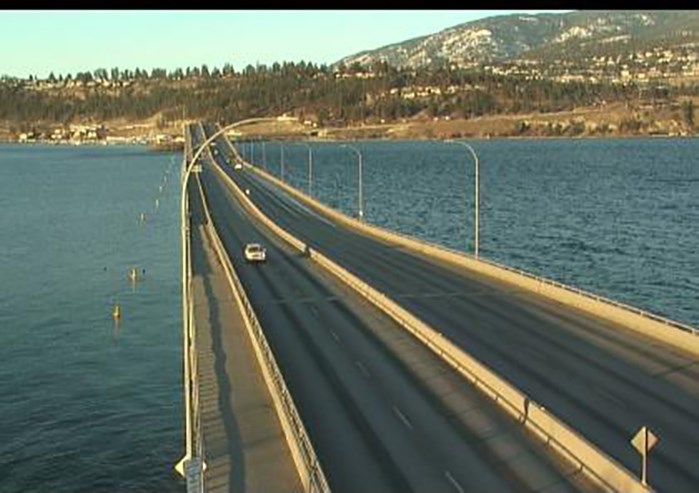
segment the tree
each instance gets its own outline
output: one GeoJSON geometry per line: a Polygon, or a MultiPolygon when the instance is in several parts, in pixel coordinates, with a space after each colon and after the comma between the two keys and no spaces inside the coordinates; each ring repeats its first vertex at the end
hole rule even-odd
{"type": "Polygon", "coordinates": [[[178,67],[172,72],[170,74],[169,78],[172,79],[176,80],[180,80],[184,78],[184,74],[182,69],[178,67]]]}
{"type": "Polygon", "coordinates": [[[107,80],[108,76],[107,70],[103,68],[99,68],[95,70],[94,71],[94,78],[97,79],[107,80]]]}
{"type": "Polygon", "coordinates": [[[85,72],[78,72],[76,75],[75,80],[82,82],[83,84],[92,81],[93,79],[91,72],[87,71],[85,72]]]}
{"type": "Polygon", "coordinates": [[[167,77],[167,73],[165,69],[161,68],[152,68],[150,78],[159,80],[160,79],[164,79],[167,77]]]}
{"type": "Polygon", "coordinates": [[[235,73],[233,65],[229,63],[225,63],[223,67],[223,75],[226,77],[233,76],[235,73]]]}
{"type": "Polygon", "coordinates": [[[687,125],[691,128],[694,126],[694,115],[693,100],[689,99],[682,104],[682,111],[683,119],[687,125]]]}

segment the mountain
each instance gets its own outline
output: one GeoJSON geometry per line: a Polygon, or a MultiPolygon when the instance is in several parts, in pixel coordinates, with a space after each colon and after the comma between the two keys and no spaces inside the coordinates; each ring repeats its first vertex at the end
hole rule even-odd
{"type": "Polygon", "coordinates": [[[699,11],[581,11],[559,14],[514,14],[491,17],[458,25],[439,32],[348,56],[336,63],[348,66],[356,62],[365,66],[384,61],[394,66],[414,68],[445,63],[466,66],[495,62],[510,62],[520,60],[533,60],[547,62],[584,56],[611,55],[656,48],[688,48],[696,50],[699,46],[699,11]]]}

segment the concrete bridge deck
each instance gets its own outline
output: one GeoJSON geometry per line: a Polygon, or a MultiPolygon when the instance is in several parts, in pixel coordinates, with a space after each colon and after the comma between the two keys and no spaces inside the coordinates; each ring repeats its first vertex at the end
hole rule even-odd
{"type": "MultiPolygon", "coordinates": [[[[481,491],[598,491],[580,470],[531,435],[494,403],[385,315],[250,217],[210,164],[204,163],[200,176],[213,221],[256,311],[334,492],[481,491]],[[244,243],[258,240],[268,247],[268,262],[264,265],[245,265],[241,253],[244,243]]],[[[211,399],[211,394],[202,393],[202,401],[211,399]]]]}
{"type": "Polygon", "coordinates": [[[286,493],[302,491],[302,487],[268,391],[263,379],[239,310],[211,243],[202,214],[198,180],[190,180],[190,188],[194,313],[196,323],[200,390],[200,407],[207,468],[204,479],[208,492],[252,492],[286,493]]]}
{"type": "MultiPolygon", "coordinates": [[[[453,265],[359,233],[307,207],[256,174],[245,170],[234,172],[221,161],[221,166],[240,187],[249,190],[251,199],[274,221],[314,248],[333,258],[355,274],[401,303],[408,310],[434,326],[452,341],[525,391],[633,472],[638,473],[640,458],[628,442],[640,426],[648,426],[660,436],[660,443],[651,453],[649,469],[650,484],[662,491],[694,491],[699,483],[696,454],[699,444],[699,397],[698,360],[692,353],[638,333],[626,327],[550,300],[508,284],[483,277],[453,265]]],[[[227,148],[221,138],[218,149],[227,148]]]]}

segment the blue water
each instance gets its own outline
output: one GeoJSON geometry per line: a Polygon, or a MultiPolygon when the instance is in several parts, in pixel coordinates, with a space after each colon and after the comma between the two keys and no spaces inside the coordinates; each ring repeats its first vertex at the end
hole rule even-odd
{"type": "Polygon", "coordinates": [[[0,492],[182,491],[182,483],[172,469],[182,454],[181,332],[179,264],[179,193],[176,186],[180,160],[172,154],[155,154],[138,147],[68,147],[0,145],[0,442],[0,492]],[[117,326],[111,318],[112,303],[120,303],[123,317],[117,326]],[[141,272],[141,280],[133,287],[126,275],[132,266],[141,272]]]}
{"type": "MultiPolygon", "coordinates": [[[[179,213],[179,155],[151,153],[139,147],[68,147],[0,145],[0,491],[110,492],[115,491],[158,492],[182,491],[184,486],[172,468],[183,452],[182,426],[179,213]],[[113,302],[122,305],[122,320],[115,326],[110,315],[113,302]],[[131,266],[145,272],[133,287],[126,276],[131,266]]],[[[617,140],[507,140],[470,141],[481,159],[481,256],[603,294],[699,327],[699,204],[699,139],[621,139],[617,140]]],[[[368,221],[457,249],[473,251],[473,162],[463,147],[443,142],[354,142],[363,154],[364,214],[368,221]]],[[[357,155],[330,142],[313,144],[314,192],[325,202],[354,215],[357,209],[357,155]]],[[[303,146],[285,144],[286,178],[303,190],[307,182],[307,151],[303,146]]],[[[279,174],[279,146],[266,144],[266,166],[279,174]]],[[[259,143],[255,161],[262,163],[259,143]]]]}
{"type": "MultiPolygon", "coordinates": [[[[693,326],[699,325],[699,139],[652,139],[469,140],[480,160],[480,256],[621,301],[693,326]]],[[[369,222],[459,250],[473,252],[474,231],[474,161],[464,146],[436,141],[361,141],[352,143],[362,154],[364,217],[369,222]]],[[[313,143],[313,192],[321,201],[355,216],[358,208],[358,156],[348,148],[341,148],[338,143],[313,143]]],[[[308,151],[302,145],[284,144],[285,179],[302,190],[307,191],[308,151]]],[[[279,143],[266,143],[263,162],[262,145],[243,147],[250,157],[276,175],[280,174],[279,143]]]]}

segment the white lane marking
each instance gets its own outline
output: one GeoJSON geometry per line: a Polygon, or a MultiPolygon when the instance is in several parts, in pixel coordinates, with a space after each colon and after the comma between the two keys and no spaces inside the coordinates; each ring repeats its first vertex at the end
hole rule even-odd
{"type": "Polygon", "coordinates": [[[285,191],[267,182],[263,179],[257,181],[266,189],[280,198],[284,207],[290,212],[298,213],[298,211],[293,211],[290,206],[293,206],[336,229],[336,225],[329,221],[329,220],[310,209],[292,197],[285,191]]]}
{"type": "Polygon", "coordinates": [[[597,386],[593,386],[593,389],[598,395],[614,404],[618,407],[624,409],[628,407],[624,401],[620,398],[607,391],[606,389],[597,386]]]}
{"type": "Polygon", "coordinates": [[[393,405],[393,410],[398,417],[404,424],[406,427],[412,430],[413,429],[412,425],[406,416],[399,410],[397,406],[393,405]]]}
{"type": "Polygon", "coordinates": [[[356,361],[355,363],[358,368],[365,378],[369,378],[370,376],[369,372],[368,371],[364,365],[359,361],[356,361]]]}
{"type": "Polygon", "coordinates": [[[445,476],[449,481],[455,488],[459,493],[464,493],[465,490],[463,488],[458,482],[447,469],[445,472],[445,476]]]}
{"type": "Polygon", "coordinates": [[[319,314],[318,310],[314,305],[310,305],[309,308],[312,314],[315,318],[319,318],[319,314]]]}
{"type": "Polygon", "coordinates": [[[334,339],[338,342],[340,341],[340,339],[338,335],[332,330],[330,330],[330,332],[334,339]]]}
{"type": "Polygon", "coordinates": [[[292,198],[289,199],[296,205],[308,214],[314,217],[328,225],[336,229],[336,225],[324,217],[292,198]]]}

